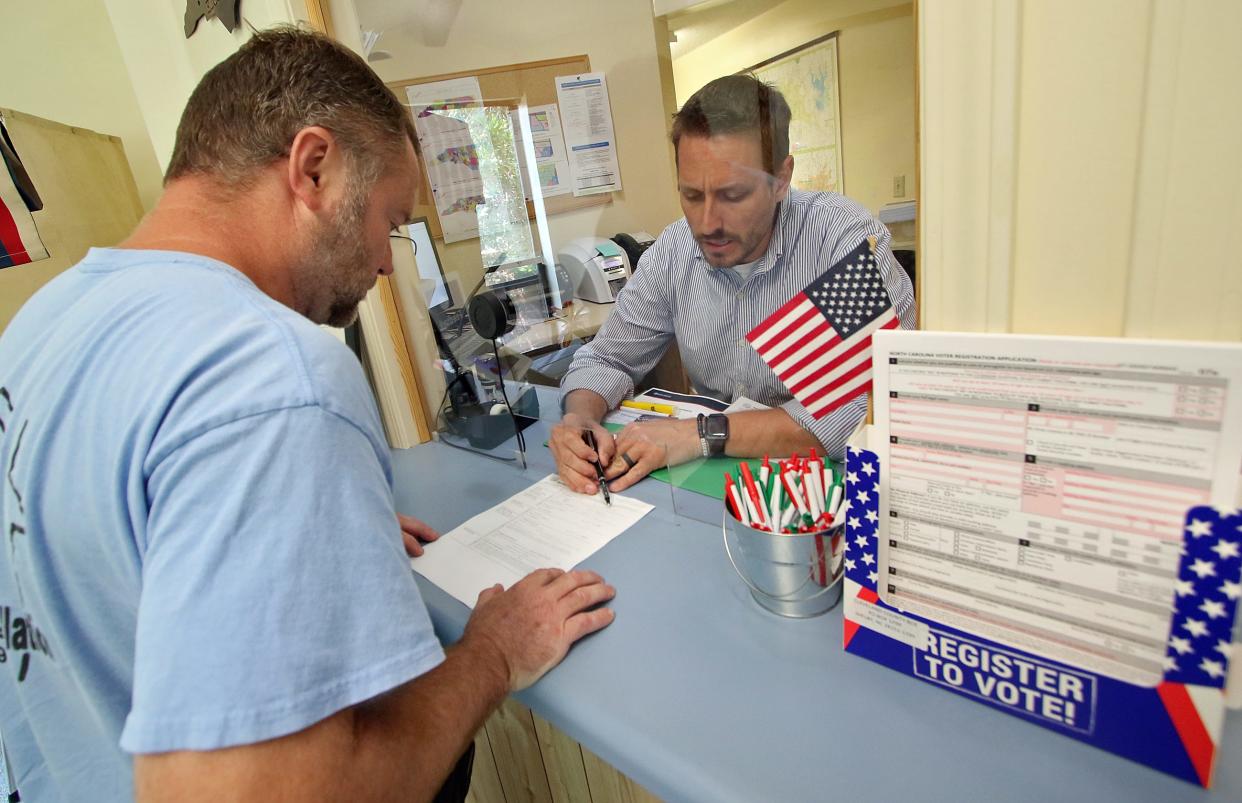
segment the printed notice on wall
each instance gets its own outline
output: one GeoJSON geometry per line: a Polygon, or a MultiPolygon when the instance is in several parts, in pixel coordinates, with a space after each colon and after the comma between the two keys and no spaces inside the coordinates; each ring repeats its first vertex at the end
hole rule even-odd
{"type": "Polygon", "coordinates": [[[874,341],[876,413],[883,478],[880,515],[886,526],[879,552],[880,597],[888,605],[1004,644],[1140,685],[1155,686],[1164,672],[1186,511],[1199,504],[1233,507],[1242,450],[1242,347],[1236,345],[1013,336],[918,333],[878,333],[874,341]]]}
{"type": "MultiPolygon", "coordinates": [[[[555,104],[529,107],[527,114],[531,136],[531,152],[533,153],[542,196],[549,197],[570,193],[573,189],[568,156],[566,152],[558,110],[555,104]]],[[[534,198],[530,186],[525,144],[523,139],[518,109],[511,113],[526,200],[534,198]]]]}
{"type": "Polygon", "coordinates": [[[556,77],[558,102],[573,182],[573,192],[575,197],[622,190],[606,79],[603,72],[556,77]]]}
{"type": "Polygon", "coordinates": [[[479,237],[479,224],[476,208],[486,203],[476,139],[470,125],[480,114],[482,95],[476,76],[410,86],[406,89],[427,175],[445,243],[479,237]]]}

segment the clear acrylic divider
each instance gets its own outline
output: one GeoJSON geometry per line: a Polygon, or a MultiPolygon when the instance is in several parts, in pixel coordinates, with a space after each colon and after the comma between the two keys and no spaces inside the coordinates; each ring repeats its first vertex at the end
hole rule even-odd
{"type": "Polygon", "coordinates": [[[479,339],[470,351],[454,350],[452,361],[441,357],[436,366],[443,383],[442,395],[435,409],[435,438],[450,446],[478,453],[525,471],[533,451],[544,449],[549,429],[561,419],[559,389],[529,380],[531,357],[502,344],[479,339]]]}

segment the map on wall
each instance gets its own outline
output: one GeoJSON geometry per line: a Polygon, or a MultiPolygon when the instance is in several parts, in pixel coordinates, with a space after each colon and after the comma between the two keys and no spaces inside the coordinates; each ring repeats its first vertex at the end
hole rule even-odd
{"type": "Polygon", "coordinates": [[[839,102],[837,31],[819,38],[760,63],[748,70],[761,80],[776,85],[791,106],[790,151],[795,163],[792,185],[802,190],[844,192],[843,164],[839,102]]]}

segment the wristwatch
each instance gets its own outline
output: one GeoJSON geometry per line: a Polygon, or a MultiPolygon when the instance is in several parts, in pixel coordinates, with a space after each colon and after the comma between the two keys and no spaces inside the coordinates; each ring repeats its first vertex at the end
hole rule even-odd
{"type": "Polygon", "coordinates": [[[708,457],[720,455],[724,453],[726,443],[729,437],[729,420],[726,415],[718,413],[707,415],[700,414],[697,418],[698,432],[703,457],[708,457]]]}

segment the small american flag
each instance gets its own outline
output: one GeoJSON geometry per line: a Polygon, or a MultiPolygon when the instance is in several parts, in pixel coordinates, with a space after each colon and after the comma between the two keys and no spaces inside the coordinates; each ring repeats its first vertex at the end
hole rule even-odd
{"type": "Polygon", "coordinates": [[[1164,660],[1165,680],[1221,688],[1227,671],[1235,611],[1242,592],[1239,576],[1242,566],[1242,531],[1232,519],[1222,516],[1210,507],[1192,509],[1186,524],[1185,549],[1175,587],[1175,611],[1164,660]]]}
{"type": "Polygon", "coordinates": [[[814,418],[822,418],[853,398],[869,390],[871,382],[871,336],[876,330],[896,328],[900,324],[882,277],[877,269],[871,242],[864,240],[840,261],[796,295],[746,336],[757,353],[773,370],[792,394],[814,418]]]}

